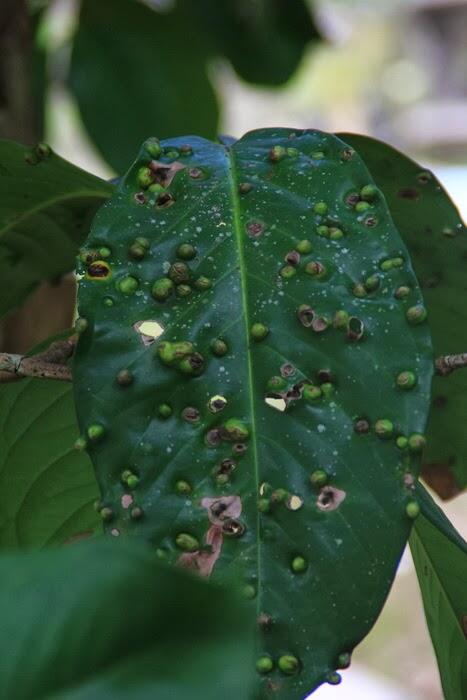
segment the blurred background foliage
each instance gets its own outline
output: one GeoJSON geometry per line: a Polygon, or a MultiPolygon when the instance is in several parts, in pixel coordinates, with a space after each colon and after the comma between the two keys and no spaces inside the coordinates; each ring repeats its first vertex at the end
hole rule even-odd
{"type": "MultiPolygon", "coordinates": [[[[0,136],[31,145],[44,138],[64,158],[105,179],[126,171],[141,142],[150,135],[161,137],[195,133],[214,138],[218,133],[238,136],[252,128],[278,125],[368,134],[389,142],[435,170],[465,215],[467,206],[467,0],[2,0],[0,7],[0,136]]],[[[376,628],[354,654],[356,662],[339,688],[322,688],[312,697],[323,700],[327,697],[390,700],[438,700],[442,696],[410,557],[404,557],[388,604],[376,628]]],[[[3,321],[0,331],[0,349],[20,352],[71,325],[74,312],[75,286],[73,274],[41,286],[20,309],[3,321]]],[[[464,496],[443,507],[458,529],[465,532],[464,496]]]]}

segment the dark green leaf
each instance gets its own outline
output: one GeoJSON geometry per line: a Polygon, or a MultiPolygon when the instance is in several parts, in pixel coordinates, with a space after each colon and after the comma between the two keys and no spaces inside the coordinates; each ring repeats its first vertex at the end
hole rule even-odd
{"type": "MultiPolygon", "coordinates": [[[[389,145],[368,137],[342,133],[342,138],[357,150],[364,159],[376,182],[383,192],[394,220],[411,254],[415,271],[422,288],[429,315],[429,322],[436,356],[465,352],[467,348],[467,318],[465,262],[467,258],[467,230],[455,206],[434,175],[389,145]]],[[[428,441],[423,460],[423,476],[442,498],[450,498],[467,486],[467,441],[463,432],[459,427],[467,418],[467,372],[460,371],[450,376],[434,378],[432,408],[427,434],[428,441]]]]}
{"type": "Polygon", "coordinates": [[[98,529],[100,520],[92,505],[98,497],[97,486],[89,459],[84,453],[72,448],[77,436],[77,427],[70,385],[52,380],[24,379],[17,382],[0,385],[0,548],[41,547],[47,544],[63,542],[76,536],[88,536],[98,529]]]}
{"type": "Polygon", "coordinates": [[[421,514],[416,520],[410,539],[410,545],[420,585],[428,627],[438,662],[445,700],[465,700],[467,683],[467,544],[453,527],[442,511],[437,506],[423,487],[419,485],[418,494],[421,505],[421,514]]]}
{"type": "Polygon", "coordinates": [[[155,132],[161,137],[186,133],[198,133],[204,136],[214,136],[217,128],[217,101],[206,73],[206,50],[201,39],[181,6],[177,5],[175,11],[161,14],[134,0],[83,0],[78,30],[74,43],[70,80],[70,86],[77,99],[82,118],[91,137],[102,154],[117,172],[126,171],[141,141],[155,132]]]}
{"type": "Polygon", "coordinates": [[[90,221],[99,205],[111,194],[113,187],[107,183],[69,163],[52,153],[48,156],[38,157],[34,149],[30,150],[14,142],[0,141],[0,275],[0,317],[20,304],[27,295],[42,281],[50,281],[74,269],[76,252],[88,232],[90,221]]]}
{"type": "Polygon", "coordinates": [[[249,82],[276,85],[282,84],[289,79],[297,67],[310,41],[319,39],[319,34],[313,22],[306,3],[302,0],[225,0],[199,0],[195,3],[191,3],[193,11],[197,12],[201,27],[206,33],[206,41],[218,54],[229,59],[240,76],[249,82]]]}
{"type": "Polygon", "coordinates": [[[38,700],[44,698],[70,700],[172,700],[186,697],[192,700],[217,700],[221,698],[248,698],[251,653],[244,610],[230,593],[160,565],[150,550],[137,545],[96,540],[52,551],[28,554],[3,555],[0,559],[0,607],[2,622],[0,629],[0,696],[17,700],[38,700]]]}
{"type": "Polygon", "coordinates": [[[100,210],[87,243],[90,249],[110,247],[106,265],[83,265],[78,308],[89,325],[80,338],[74,368],[77,409],[104,496],[110,530],[146,537],[166,552],[171,561],[212,570],[216,580],[239,568],[251,602],[251,615],[271,617],[271,629],[259,642],[260,653],[270,654],[276,667],[261,683],[277,685],[276,698],[298,699],[328,678],[332,683],[339,654],[350,652],[372,626],[383,604],[411,526],[407,513],[412,475],[418,471],[419,454],[397,448],[396,437],[413,435],[411,445],[416,449],[425,426],[432,372],[432,352],[427,324],[410,325],[405,318],[408,308],[422,322],[421,296],[407,252],[363,163],[339,139],[321,132],[273,129],[252,132],[228,147],[193,137],[163,142],[162,167],[147,169],[157,142],[147,142],[113,199],[100,210]],[[361,213],[348,205],[348,194],[370,184],[368,209],[361,213]],[[289,677],[277,669],[284,653],[300,658],[302,672],[289,677]],[[419,382],[408,392],[396,386],[396,377],[405,370],[416,373],[419,382]],[[408,281],[413,289],[407,299],[395,299],[393,290],[408,281]],[[388,271],[380,270],[381,262],[398,254],[402,266],[388,271]],[[341,330],[330,323],[340,310],[350,313],[341,330]],[[160,196],[145,188],[152,178],[163,181],[160,196]],[[188,140],[192,153],[180,148],[188,140]]]}

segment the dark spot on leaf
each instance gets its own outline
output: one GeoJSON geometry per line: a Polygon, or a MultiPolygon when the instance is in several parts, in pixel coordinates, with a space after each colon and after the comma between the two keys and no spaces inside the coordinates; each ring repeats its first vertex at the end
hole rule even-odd
{"type": "Polygon", "coordinates": [[[264,223],[260,221],[250,221],[247,225],[247,233],[252,237],[256,238],[262,235],[265,229],[264,223]]]}
{"type": "Polygon", "coordinates": [[[320,510],[327,511],[331,511],[337,509],[346,496],[346,492],[331,486],[325,486],[321,488],[317,501],[317,506],[320,510]]]}
{"type": "Polygon", "coordinates": [[[420,192],[418,189],[414,188],[403,188],[398,191],[398,196],[405,199],[412,200],[417,200],[420,196],[420,192]]]}

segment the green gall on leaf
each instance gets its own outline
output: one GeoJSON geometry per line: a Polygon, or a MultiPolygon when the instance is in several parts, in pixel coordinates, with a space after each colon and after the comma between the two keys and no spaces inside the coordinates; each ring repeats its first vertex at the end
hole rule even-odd
{"type": "Polygon", "coordinates": [[[148,188],[148,192],[152,195],[156,195],[154,196],[158,197],[166,192],[166,189],[162,184],[158,183],[152,183],[148,188]]]}
{"type": "Polygon", "coordinates": [[[333,327],[340,330],[344,330],[347,328],[350,316],[348,312],[344,310],[340,310],[335,313],[333,320],[333,327]]]}
{"type": "Polygon", "coordinates": [[[256,668],[257,672],[261,674],[265,674],[269,673],[273,670],[274,666],[273,660],[268,656],[261,656],[256,662],[256,668]]]}
{"type": "Polygon", "coordinates": [[[406,508],[406,512],[407,516],[411,519],[414,519],[419,515],[420,511],[420,507],[418,502],[414,500],[407,502],[406,508]]]}
{"type": "Polygon", "coordinates": [[[394,433],[395,428],[393,422],[388,419],[380,419],[376,421],[374,426],[374,430],[377,436],[382,439],[388,439],[392,437],[394,433]]]}
{"type": "Polygon", "coordinates": [[[222,426],[222,435],[223,439],[232,442],[244,442],[248,440],[250,436],[249,429],[243,421],[235,418],[229,418],[222,426]]]}
{"type": "Polygon", "coordinates": [[[220,338],[215,338],[217,339],[212,340],[210,346],[211,351],[215,356],[220,357],[224,356],[228,352],[228,348],[227,344],[224,340],[220,338]]]}
{"type": "Polygon", "coordinates": [[[144,189],[149,187],[153,181],[153,173],[149,167],[143,166],[138,170],[137,179],[138,185],[144,189]]]}
{"type": "Polygon", "coordinates": [[[175,489],[178,494],[183,495],[187,495],[191,494],[192,490],[192,489],[191,485],[186,481],[184,480],[180,480],[176,482],[175,489]]]}
{"type": "Polygon", "coordinates": [[[126,387],[133,383],[134,378],[133,373],[128,369],[122,369],[117,373],[116,381],[119,386],[126,387]]]}
{"type": "Polygon", "coordinates": [[[130,515],[131,519],[135,520],[139,520],[144,516],[144,512],[142,508],[138,506],[134,507],[130,510],[130,515]]]}
{"type": "Polygon", "coordinates": [[[321,201],[316,203],[315,203],[313,207],[313,212],[319,215],[326,215],[328,212],[328,206],[325,202],[321,201]]]}
{"type": "Polygon", "coordinates": [[[394,293],[395,298],[398,299],[403,299],[410,295],[411,291],[410,287],[404,285],[397,287],[394,293]]]}
{"type": "Polygon", "coordinates": [[[408,445],[408,438],[402,435],[397,437],[396,442],[396,446],[401,450],[403,450],[407,449],[408,445]]]}
{"type": "Polygon", "coordinates": [[[252,338],[256,341],[261,341],[267,337],[269,333],[269,328],[265,325],[261,323],[256,323],[252,325],[250,333],[252,338]]]}
{"type": "Polygon", "coordinates": [[[280,271],[280,276],[284,279],[290,279],[296,275],[297,271],[295,267],[291,265],[287,265],[283,267],[282,267],[280,271]]]}
{"type": "Polygon", "coordinates": [[[108,258],[112,255],[110,247],[104,246],[99,248],[98,253],[100,258],[108,258]]]}
{"type": "Polygon", "coordinates": [[[271,505],[269,499],[263,497],[258,500],[258,508],[259,512],[263,513],[267,513],[270,511],[271,505]]]}
{"type": "Polygon", "coordinates": [[[194,286],[197,290],[202,291],[209,290],[212,286],[212,280],[205,276],[199,276],[194,282],[194,286]]]}
{"type": "Polygon", "coordinates": [[[174,282],[170,278],[164,277],[155,281],[151,289],[151,293],[154,299],[158,301],[166,301],[170,297],[173,292],[175,288],[174,282]]]}
{"type": "Polygon", "coordinates": [[[176,251],[177,257],[181,260],[190,261],[196,257],[196,250],[194,246],[188,243],[184,243],[179,246],[176,251]]]}
{"type": "Polygon", "coordinates": [[[139,286],[139,282],[135,277],[131,276],[127,276],[120,279],[117,286],[119,291],[127,295],[133,294],[137,290],[139,286]]]}
{"type": "Polygon", "coordinates": [[[370,209],[371,205],[366,201],[361,201],[357,202],[354,208],[357,213],[362,213],[370,209]]]}
{"type": "Polygon", "coordinates": [[[408,446],[410,451],[416,453],[421,452],[424,448],[426,444],[426,439],[424,435],[416,433],[409,435],[408,442],[408,446]]]}
{"type": "Polygon", "coordinates": [[[364,281],[364,286],[367,292],[370,293],[377,290],[379,288],[380,284],[380,280],[379,276],[375,274],[367,278],[365,282],[364,281]]]}
{"type": "Polygon", "coordinates": [[[344,652],[338,655],[337,666],[340,669],[345,669],[351,666],[351,654],[347,652],[344,652]]]}
{"type": "Polygon", "coordinates": [[[158,405],[158,413],[159,417],[163,419],[167,419],[172,415],[173,411],[173,410],[169,404],[165,403],[158,405]]]}
{"type": "Polygon", "coordinates": [[[373,201],[376,197],[378,193],[378,191],[377,187],[371,184],[369,184],[365,186],[360,190],[360,196],[362,200],[369,201],[373,201]]]}
{"type": "Polygon", "coordinates": [[[99,511],[99,513],[103,521],[108,522],[109,522],[113,519],[114,515],[114,513],[112,509],[108,507],[102,507],[99,511]]]}
{"type": "Polygon", "coordinates": [[[271,148],[269,155],[269,160],[274,163],[276,163],[286,157],[287,153],[286,148],[280,145],[276,145],[271,148]]]}
{"type": "Polygon", "coordinates": [[[87,319],[80,317],[78,317],[75,322],[74,327],[75,332],[79,334],[83,333],[88,327],[88,323],[87,319]]]}
{"type": "Polygon", "coordinates": [[[405,390],[409,390],[415,387],[417,383],[417,378],[415,373],[411,371],[403,371],[397,375],[396,380],[396,385],[400,388],[405,390]]]}
{"type": "Polygon", "coordinates": [[[407,321],[412,325],[417,325],[422,323],[426,320],[427,316],[427,312],[425,308],[421,305],[416,305],[407,309],[406,314],[407,321]]]}
{"type": "Polygon", "coordinates": [[[268,380],[266,388],[270,391],[277,392],[284,390],[287,386],[287,381],[281,376],[277,375],[272,377],[268,380]]]}
{"type": "Polygon", "coordinates": [[[140,481],[139,477],[134,474],[132,474],[127,478],[126,483],[129,489],[134,489],[138,487],[140,481]]]}
{"type": "Polygon", "coordinates": [[[86,450],[88,445],[87,441],[84,437],[80,436],[74,443],[74,448],[78,451],[84,451],[86,450]]]}
{"type": "Polygon", "coordinates": [[[316,386],[310,384],[304,384],[303,389],[302,397],[308,401],[316,401],[322,397],[322,392],[320,388],[316,386]]]}
{"type": "Polygon", "coordinates": [[[199,550],[200,545],[198,540],[193,536],[187,533],[181,533],[176,536],[175,541],[176,546],[180,549],[186,552],[194,552],[199,550]]]}
{"type": "Polygon", "coordinates": [[[303,240],[298,241],[295,247],[298,252],[303,255],[309,254],[312,250],[312,244],[310,240],[306,239],[301,239],[303,240]]]}
{"type": "Polygon", "coordinates": [[[328,672],[326,675],[326,682],[331,685],[337,685],[341,683],[342,679],[341,675],[338,672],[334,671],[332,672],[328,672]]]}
{"type": "Polygon", "coordinates": [[[96,442],[100,440],[104,437],[105,433],[105,429],[103,425],[99,424],[91,424],[87,429],[87,436],[91,442],[96,442]]]}
{"type": "Polygon", "coordinates": [[[158,139],[153,137],[144,142],[144,147],[149,155],[150,156],[156,159],[160,157],[162,153],[162,148],[158,139]]]}
{"type": "Polygon", "coordinates": [[[310,481],[313,487],[319,488],[327,484],[329,478],[327,473],[323,470],[315,470],[310,476],[310,481]]]}
{"type": "Polygon", "coordinates": [[[176,287],[176,295],[181,298],[184,298],[190,296],[192,292],[192,289],[190,285],[186,284],[181,284],[176,287]]]}
{"type": "Polygon", "coordinates": [[[129,251],[129,257],[135,260],[142,260],[147,254],[147,248],[144,247],[136,243],[134,243],[130,246],[129,251]]]}
{"type": "Polygon", "coordinates": [[[327,274],[327,270],[324,264],[318,261],[310,261],[305,267],[305,272],[310,275],[318,279],[323,279],[327,274]]]}
{"type": "Polygon", "coordinates": [[[295,656],[290,654],[287,654],[280,657],[278,661],[278,667],[280,671],[286,675],[292,675],[297,673],[300,669],[300,663],[299,659],[295,656]]]}
{"type": "Polygon", "coordinates": [[[301,556],[297,556],[292,560],[291,564],[291,568],[294,573],[299,574],[303,573],[307,570],[308,566],[308,564],[306,560],[301,556]]]}

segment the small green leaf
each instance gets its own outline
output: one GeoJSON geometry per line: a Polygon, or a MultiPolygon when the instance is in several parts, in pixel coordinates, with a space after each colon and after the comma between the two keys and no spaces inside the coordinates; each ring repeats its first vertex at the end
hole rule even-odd
{"type": "MultiPolygon", "coordinates": [[[[342,134],[342,138],[360,153],[378,185],[382,189],[393,218],[409,250],[429,313],[429,321],[436,356],[465,352],[467,347],[467,305],[465,301],[465,262],[467,255],[467,229],[451,199],[434,175],[391,146],[366,136],[342,134]]],[[[467,372],[460,371],[450,376],[434,377],[432,407],[427,433],[428,441],[423,457],[423,477],[442,498],[453,497],[467,486],[467,441],[459,426],[467,420],[467,372]]]]}
{"type": "Polygon", "coordinates": [[[177,700],[185,697],[191,700],[217,700],[222,697],[248,699],[252,666],[248,626],[242,606],[230,592],[162,566],[152,551],[133,542],[125,544],[103,540],[96,540],[56,550],[25,554],[4,555],[0,557],[0,648],[0,696],[17,700],[35,700],[54,697],[63,700],[177,700]]]}
{"type": "Polygon", "coordinates": [[[96,481],[87,455],[74,449],[73,445],[78,436],[71,385],[57,381],[27,378],[13,383],[2,384],[0,388],[0,548],[7,549],[21,547],[42,547],[47,544],[59,544],[75,537],[89,536],[100,529],[100,520],[92,505],[99,496],[96,481]]]}
{"type": "Polygon", "coordinates": [[[309,43],[320,38],[318,30],[314,24],[306,3],[302,0],[243,0],[197,0],[193,5],[192,11],[198,14],[201,29],[205,32],[207,42],[218,55],[228,58],[242,79],[250,82],[271,85],[280,85],[289,79],[297,67],[309,43]]]}
{"type": "Polygon", "coordinates": [[[40,282],[52,280],[74,269],[77,249],[87,235],[90,222],[97,208],[113,192],[113,186],[67,162],[48,150],[47,146],[29,149],[17,143],[0,140],[0,279],[0,317],[16,307],[40,282]]]}
{"type": "Polygon", "coordinates": [[[362,160],[335,136],[312,130],[266,129],[251,132],[227,147],[195,136],[146,142],[113,197],[98,213],[86,245],[90,251],[104,246],[111,251],[103,266],[81,255],[78,309],[87,323],[77,347],[73,372],[78,415],[102,491],[107,531],[146,538],[166,552],[169,560],[220,580],[238,569],[253,618],[271,618],[270,630],[260,636],[259,686],[277,685],[276,699],[297,700],[322,682],[335,683],[339,655],[349,654],[374,623],[387,595],[416,510],[406,486],[418,471],[433,370],[432,347],[420,293],[408,253],[362,160]],[[363,213],[349,205],[348,197],[356,190],[372,201],[363,213]],[[403,263],[388,272],[380,269],[381,262],[394,258],[396,250],[403,263]],[[400,300],[393,293],[405,283],[411,284],[410,297],[400,300]],[[163,149],[156,168],[150,151],[163,149]]]}
{"type": "Polygon", "coordinates": [[[417,489],[421,508],[421,515],[416,519],[410,539],[410,545],[421,590],[428,628],[437,658],[445,700],[464,700],[467,683],[467,544],[453,527],[442,511],[437,506],[420,484],[417,489]]]}
{"type": "Polygon", "coordinates": [[[77,99],[82,118],[89,134],[104,157],[117,172],[125,171],[140,143],[154,133],[162,138],[185,133],[196,133],[212,137],[216,133],[218,113],[217,102],[213,89],[206,73],[206,48],[182,4],[177,3],[175,10],[161,13],[133,0],[84,0],[74,43],[71,66],[70,87],[77,99]]]}

